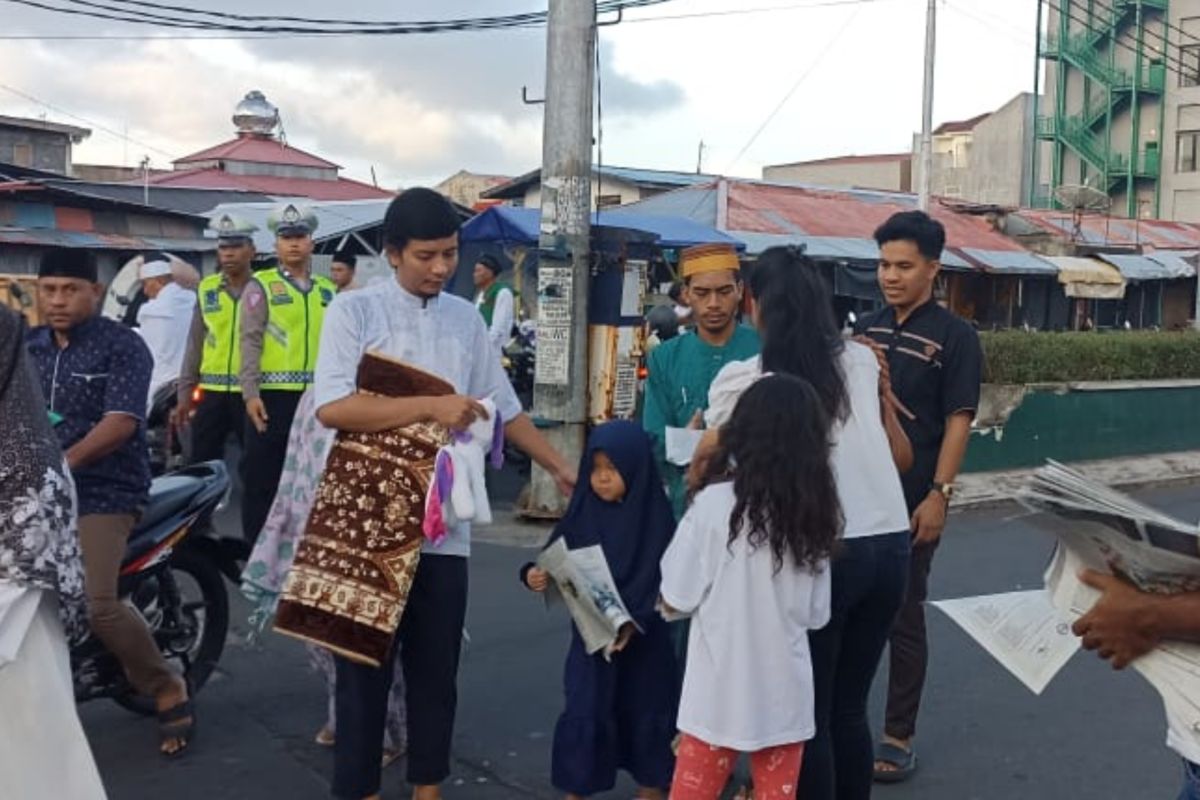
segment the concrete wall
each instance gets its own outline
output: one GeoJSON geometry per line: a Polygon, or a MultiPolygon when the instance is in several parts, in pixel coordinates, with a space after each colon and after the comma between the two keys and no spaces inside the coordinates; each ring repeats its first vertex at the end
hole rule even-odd
{"type": "Polygon", "coordinates": [[[478,175],[464,171],[456,174],[445,180],[436,186],[436,190],[451,200],[469,208],[481,201],[481,194],[496,185],[496,179],[491,176],[478,175]]]}
{"type": "Polygon", "coordinates": [[[865,188],[892,191],[911,191],[915,185],[913,181],[913,166],[911,160],[897,160],[891,161],[842,162],[783,165],[764,167],[763,180],[803,183],[840,188],[865,188]]]}
{"type": "Polygon", "coordinates": [[[1000,429],[976,430],[970,441],[962,472],[973,472],[1039,466],[1048,458],[1067,462],[1181,451],[1200,448],[1200,417],[1193,412],[1200,402],[1200,383],[1193,381],[1097,384],[1031,389],[1000,429]],[[1172,420],[1168,426],[1162,420],[1172,420]]]}
{"type": "MultiPolygon", "coordinates": [[[[1033,94],[1022,93],[981,122],[970,132],[935,137],[932,184],[933,195],[961,198],[972,202],[1014,206],[1027,205],[1031,181],[1033,136],[1033,94]]],[[[914,163],[919,164],[919,135],[914,137],[914,163]]],[[[914,181],[919,181],[919,165],[915,170],[914,181]]]]}
{"type": "Polygon", "coordinates": [[[14,127],[0,126],[0,161],[25,167],[71,175],[71,140],[68,134],[49,131],[32,130],[14,127]]]}
{"type": "MultiPolygon", "coordinates": [[[[1170,68],[1167,75],[1167,89],[1161,140],[1163,150],[1161,196],[1161,216],[1166,219],[1200,223],[1200,154],[1195,167],[1181,163],[1177,147],[1181,131],[1200,131],[1200,86],[1183,86],[1184,79],[1170,68]]],[[[1170,23],[1191,35],[1200,37],[1200,0],[1173,0],[1170,5],[1170,23]]],[[[1189,59],[1176,50],[1176,58],[1189,59]]],[[[1182,35],[1174,33],[1173,40],[1182,35]]]]}
{"type": "MultiPolygon", "coordinates": [[[[599,190],[597,186],[598,177],[593,175],[592,179],[591,200],[592,211],[596,210],[598,195],[620,199],[619,205],[624,205],[635,202],[649,196],[653,192],[644,193],[635,184],[606,177],[599,182],[599,190]]],[[[540,183],[535,183],[527,190],[522,205],[528,208],[541,208],[541,188],[540,183]]]]}

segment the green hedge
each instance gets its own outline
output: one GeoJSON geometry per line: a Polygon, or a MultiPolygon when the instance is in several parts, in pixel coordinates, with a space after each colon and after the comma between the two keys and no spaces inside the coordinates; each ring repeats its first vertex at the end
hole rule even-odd
{"type": "Polygon", "coordinates": [[[1013,331],[980,332],[980,337],[985,354],[984,382],[1018,384],[1092,381],[1133,380],[1200,379],[1200,333],[1132,331],[1061,333],[1013,331]]]}

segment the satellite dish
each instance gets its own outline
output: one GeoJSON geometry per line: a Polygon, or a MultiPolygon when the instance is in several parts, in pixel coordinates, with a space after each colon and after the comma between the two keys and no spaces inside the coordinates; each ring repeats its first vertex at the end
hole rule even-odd
{"type": "Polygon", "coordinates": [[[1086,211],[1107,211],[1111,205],[1111,198],[1104,192],[1094,186],[1083,184],[1065,184],[1055,188],[1052,193],[1056,201],[1063,207],[1072,211],[1073,219],[1072,241],[1077,242],[1082,236],[1082,219],[1086,211]]]}
{"type": "Polygon", "coordinates": [[[1111,199],[1102,191],[1090,185],[1066,184],[1054,188],[1053,193],[1054,197],[1064,208],[1082,211],[1107,211],[1111,204],[1111,199]]]}

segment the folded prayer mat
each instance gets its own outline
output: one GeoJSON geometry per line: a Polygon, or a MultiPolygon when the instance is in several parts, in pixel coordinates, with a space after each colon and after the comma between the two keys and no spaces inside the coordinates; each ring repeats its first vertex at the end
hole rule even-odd
{"type": "MultiPolygon", "coordinates": [[[[419,562],[426,494],[432,477],[436,453],[450,439],[445,428],[430,423],[419,423],[373,434],[339,431],[322,475],[311,512],[293,564],[285,580],[273,628],[280,633],[322,646],[352,661],[378,667],[388,658],[419,562]]],[[[430,372],[370,351],[358,365],[358,393],[392,397],[444,396],[455,393],[454,387],[430,372]]]]}

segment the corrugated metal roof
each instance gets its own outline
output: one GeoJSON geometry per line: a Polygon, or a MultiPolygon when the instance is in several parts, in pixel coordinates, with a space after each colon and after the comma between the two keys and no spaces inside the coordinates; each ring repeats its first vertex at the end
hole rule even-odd
{"type": "MultiPolygon", "coordinates": [[[[604,165],[598,168],[594,165],[593,170],[608,177],[636,184],[660,187],[683,187],[712,182],[717,176],[702,174],[604,165]]],[[[540,182],[541,170],[536,169],[491,188],[481,194],[482,198],[503,199],[510,199],[524,196],[528,187],[540,182]]]]}
{"type": "MultiPolygon", "coordinates": [[[[724,217],[722,229],[732,231],[862,239],[871,240],[875,230],[894,213],[916,209],[916,196],[908,193],[853,189],[842,189],[731,179],[716,183],[677,190],[628,205],[628,209],[667,214],[681,214],[710,225],[724,217]],[[724,198],[724,208],[719,208],[718,198],[724,198]]],[[[960,214],[935,204],[930,213],[947,228],[947,246],[955,248],[973,247],[982,250],[1024,252],[1021,246],[996,230],[981,218],[960,214]]]]}
{"type": "Polygon", "coordinates": [[[988,250],[977,248],[965,247],[960,249],[964,255],[980,264],[985,270],[1010,274],[1037,275],[1056,275],[1058,271],[1055,266],[1037,255],[1023,250],[988,250]]]}
{"type": "Polygon", "coordinates": [[[148,197],[150,207],[192,214],[205,214],[221,203],[267,201],[272,198],[264,193],[237,190],[168,186],[151,186],[148,192],[139,184],[95,182],[61,179],[44,181],[45,185],[86,196],[102,198],[113,201],[142,205],[144,199],[148,197]]]}
{"type": "Polygon", "coordinates": [[[346,178],[326,180],[255,175],[238,175],[229,173],[217,168],[175,171],[149,176],[150,186],[158,185],[239,190],[257,192],[277,197],[299,197],[328,201],[392,198],[393,192],[346,178]]]}
{"type": "MultiPolygon", "coordinates": [[[[1080,221],[1079,243],[1087,245],[1140,246],[1161,249],[1200,249],[1200,227],[1189,223],[1158,220],[1133,220],[1100,215],[1086,214],[1080,221]]],[[[1066,238],[1072,237],[1075,223],[1071,212],[1036,209],[1022,209],[1014,214],[1021,219],[1047,232],[1066,238]]]]}
{"type": "MultiPolygon", "coordinates": [[[[390,200],[354,200],[356,201],[307,203],[320,221],[313,237],[316,242],[322,242],[381,224],[390,200]]],[[[267,217],[279,204],[275,202],[262,203],[226,203],[218,206],[209,214],[210,218],[226,213],[257,225],[259,229],[254,236],[255,248],[261,253],[273,253],[275,249],[275,237],[267,227],[267,217]]]]}
{"type": "Polygon", "coordinates": [[[1169,270],[1178,278],[1188,278],[1197,276],[1197,270],[1193,263],[1200,254],[1195,251],[1172,251],[1161,250],[1146,254],[1148,258],[1160,264],[1169,270]]]}
{"type": "MultiPolygon", "coordinates": [[[[767,234],[749,231],[735,231],[727,232],[744,243],[748,254],[757,255],[773,246],[804,245],[806,254],[813,257],[875,263],[879,258],[879,248],[873,239],[866,239],[843,237],[816,237],[797,234],[767,234]]],[[[973,266],[949,249],[943,252],[943,267],[960,270],[974,270],[973,266]]]]}
{"type": "Polygon", "coordinates": [[[0,228],[0,244],[58,247],[70,247],[108,250],[166,250],[176,252],[208,252],[216,249],[216,239],[181,239],[162,237],[144,237],[88,232],[47,229],[10,229],[0,228]]]}
{"type": "Polygon", "coordinates": [[[175,160],[176,164],[223,159],[260,163],[328,169],[338,169],[339,165],[288,145],[276,139],[253,136],[242,136],[175,160]]]}
{"type": "Polygon", "coordinates": [[[1142,255],[1130,255],[1096,254],[1098,258],[1116,267],[1127,280],[1138,281],[1161,280],[1168,280],[1181,277],[1173,267],[1169,267],[1148,256],[1142,255]]]}
{"type": "MultiPolygon", "coordinates": [[[[747,244],[748,253],[760,252],[773,244],[805,243],[813,256],[873,261],[879,257],[873,238],[874,231],[894,213],[916,209],[916,195],[876,190],[839,189],[743,180],[726,180],[715,183],[677,190],[623,207],[634,210],[687,217],[728,230],[747,244]]],[[[982,218],[961,214],[935,204],[930,213],[947,228],[947,248],[943,255],[943,265],[953,269],[979,268],[1012,274],[1056,274],[1053,268],[992,227],[982,218]]]]}

